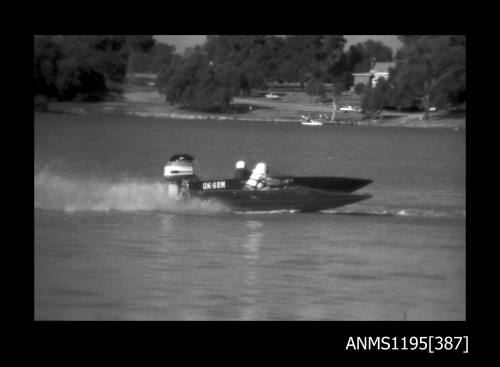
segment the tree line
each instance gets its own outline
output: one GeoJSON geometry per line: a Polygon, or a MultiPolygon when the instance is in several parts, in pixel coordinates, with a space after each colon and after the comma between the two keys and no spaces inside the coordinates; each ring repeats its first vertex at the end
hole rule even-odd
{"type": "Polygon", "coordinates": [[[125,81],[127,72],[133,59],[134,53],[142,53],[147,52],[153,48],[155,42],[152,36],[134,35],[97,35],[93,36],[81,35],[35,35],[34,40],[34,96],[39,95],[58,100],[98,100],[104,98],[111,91],[125,81]]]}
{"type": "Polygon", "coordinates": [[[349,85],[350,71],[362,69],[367,60],[375,55],[381,59],[391,59],[392,51],[379,42],[371,41],[351,47],[347,52],[342,52],[346,41],[343,36],[287,36],[283,37],[259,35],[208,36],[205,44],[188,50],[182,55],[176,54],[174,46],[155,42],[152,36],[98,35],[36,35],[34,39],[34,67],[35,93],[61,100],[80,98],[98,98],[113,86],[125,82],[127,72],[147,72],[159,74],[159,88],[172,96],[168,99],[186,99],[179,96],[195,94],[202,99],[205,93],[194,93],[190,90],[180,91],[185,83],[200,85],[208,93],[218,89],[221,95],[226,94],[220,89],[228,89],[231,95],[249,94],[252,89],[263,88],[271,81],[281,81],[300,82],[302,87],[313,80],[331,82],[333,78],[344,79],[349,85]],[[193,68],[197,69],[196,73],[192,72],[193,68]]]}
{"type": "Polygon", "coordinates": [[[431,106],[448,108],[466,104],[466,37],[462,35],[398,35],[403,45],[393,57],[393,50],[379,41],[370,40],[353,45],[344,51],[346,40],[342,35],[292,35],[283,37],[258,35],[228,36],[208,36],[205,44],[191,49],[173,64],[164,67],[159,76],[159,87],[168,102],[179,103],[195,108],[203,109],[216,107],[226,109],[233,95],[248,95],[254,89],[265,88],[270,81],[300,83],[301,89],[312,95],[325,96],[325,83],[331,83],[335,96],[353,87],[353,73],[368,72],[375,61],[382,62],[394,61],[396,67],[389,69],[389,79],[379,78],[375,87],[371,84],[354,86],[355,92],[362,95],[362,108],[364,113],[374,113],[384,108],[405,109],[424,108],[424,118],[428,119],[431,106]]]}
{"type": "Polygon", "coordinates": [[[466,37],[458,35],[401,35],[402,47],[393,55],[393,50],[379,41],[370,40],[345,48],[346,40],[343,35],[208,35],[205,43],[188,49],[182,55],[176,54],[174,46],[155,42],[152,36],[136,36],[35,36],[35,95],[39,94],[60,100],[101,98],[113,88],[126,80],[127,72],[150,72],[158,75],[157,86],[168,102],[202,110],[212,109],[227,110],[233,96],[250,94],[257,89],[265,89],[270,82],[285,82],[298,83],[301,89],[312,95],[325,95],[325,83],[331,84],[336,95],[353,87],[353,73],[369,71],[374,60],[382,62],[396,61],[388,80],[379,79],[376,86],[354,86],[355,92],[362,95],[362,107],[365,112],[375,112],[384,107],[395,108],[410,108],[420,103],[428,112],[430,105],[456,105],[465,103],[465,57],[466,37]]]}
{"type": "Polygon", "coordinates": [[[299,83],[301,89],[312,95],[325,95],[324,83],[331,83],[338,94],[352,86],[353,81],[352,72],[356,70],[368,71],[373,57],[383,61],[392,61],[392,50],[380,42],[370,40],[364,43],[351,46],[348,50],[344,51],[346,40],[342,35],[294,35],[284,36],[260,35],[213,35],[207,37],[205,44],[191,48],[182,57],[168,67],[164,67],[159,74],[158,83],[160,91],[165,94],[167,102],[184,104],[193,108],[204,109],[218,108],[226,110],[233,95],[249,95],[254,89],[265,89],[270,82],[282,83],[286,82],[299,83]]]}
{"type": "Polygon", "coordinates": [[[428,119],[430,107],[453,108],[466,105],[466,37],[462,35],[403,35],[399,37],[404,46],[395,54],[395,67],[391,69],[388,80],[379,79],[375,87],[366,89],[363,94],[362,107],[366,113],[379,111],[384,107],[388,108],[407,109],[418,108],[424,110],[424,119],[428,119]]]}

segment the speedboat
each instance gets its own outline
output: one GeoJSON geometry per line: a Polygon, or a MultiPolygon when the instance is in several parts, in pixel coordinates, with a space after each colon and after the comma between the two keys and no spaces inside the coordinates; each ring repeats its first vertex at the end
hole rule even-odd
{"type": "Polygon", "coordinates": [[[187,154],[178,154],[171,157],[164,169],[164,174],[168,187],[167,193],[170,198],[181,200],[192,198],[216,201],[235,211],[259,211],[292,210],[307,212],[331,209],[361,201],[373,197],[369,194],[353,194],[353,192],[371,183],[373,180],[361,178],[311,176],[303,177],[278,175],[271,176],[273,184],[261,189],[250,189],[245,185],[248,177],[242,177],[207,180],[201,180],[194,173],[194,157],[187,154]]]}
{"type": "Polygon", "coordinates": [[[301,124],[304,125],[315,126],[319,126],[323,125],[323,121],[322,123],[321,121],[312,119],[306,116],[301,116],[301,124]]]}

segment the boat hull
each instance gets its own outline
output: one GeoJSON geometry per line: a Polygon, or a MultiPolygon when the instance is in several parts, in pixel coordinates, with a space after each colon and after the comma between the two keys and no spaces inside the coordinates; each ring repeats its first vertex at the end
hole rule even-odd
{"type": "Polygon", "coordinates": [[[329,191],[337,191],[349,193],[357,190],[373,182],[372,180],[360,178],[336,177],[306,176],[308,177],[282,177],[285,179],[291,179],[291,183],[295,185],[299,185],[304,186],[315,189],[329,191]]]}
{"type": "Polygon", "coordinates": [[[286,210],[311,211],[317,211],[335,208],[361,201],[372,197],[368,194],[353,194],[342,192],[328,192],[302,187],[288,187],[290,188],[263,190],[214,190],[206,191],[200,190],[192,192],[192,196],[207,200],[215,200],[235,211],[263,211],[286,210]]]}
{"type": "Polygon", "coordinates": [[[302,125],[311,126],[321,126],[324,124],[321,122],[301,122],[302,125]]]}
{"type": "MultiPolygon", "coordinates": [[[[373,182],[371,179],[343,177],[323,176],[303,176],[299,177],[293,176],[273,176],[271,177],[281,183],[277,188],[288,188],[298,186],[325,191],[349,193],[353,192],[373,182]]],[[[194,191],[202,191],[222,188],[226,190],[245,190],[245,181],[238,179],[223,179],[221,180],[213,180],[195,181],[191,182],[191,189],[194,191]]]]}

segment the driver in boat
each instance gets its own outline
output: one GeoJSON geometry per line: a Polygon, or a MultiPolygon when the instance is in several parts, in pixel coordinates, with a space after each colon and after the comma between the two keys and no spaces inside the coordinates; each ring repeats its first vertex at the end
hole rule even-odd
{"type": "Polygon", "coordinates": [[[244,161],[238,161],[236,164],[236,168],[234,176],[235,179],[244,180],[248,180],[250,176],[250,171],[247,169],[244,161]]]}
{"type": "Polygon", "coordinates": [[[271,186],[275,186],[280,184],[282,182],[279,180],[273,179],[268,176],[268,169],[265,163],[261,162],[256,165],[251,174],[245,185],[247,189],[259,190],[268,188],[271,186]]]}

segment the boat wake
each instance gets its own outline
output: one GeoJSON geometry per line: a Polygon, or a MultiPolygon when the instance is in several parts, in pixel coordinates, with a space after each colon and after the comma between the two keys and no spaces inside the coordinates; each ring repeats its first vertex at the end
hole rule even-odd
{"type": "Polygon", "coordinates": [[[466,214],[465,210],[457,209],[429,209],[407,208],[387,208],[366,206],[364,207],[360,206],[356,208],[342,208],[322,211],[321,213],[328,214],[346,215],[373,216],[386,216],[409,217],[432,218],[465,218],[466,214]]]}
{"type": "MultiPolygon", "coordinates": [[[[378,216],[401,217],[439,218],[466,218],[466,211],[458,209],[445,209],[441,210],[409,208],[390,208],[392,209],[376,206],[378,207],[360,204],[354,204],[349,206],[336,209],[331,209],[315,212],[316,214],[335,215],[360,216],[378,216]]],[[[247,215],[285,214],[291,214],[302,213],[301,211],[295,210],[274,210],[272,211],[235,211],[234,214],[247,215]]]]}
{"type": "MultiPolygon", "coordinates": [[[[85,180],[66,177],[54,173],[47,169],[43,169],[35,175],[34,186],[35,190],[35,208],[40,209],[70,212],[89,211],[121,211],[126,212],[149,211],[158,211],[179,214],[195,214],[208,215],[226,213],[231,211],[222,204],[214,201],[207,201],[194,198],[187,201],[180,201],[168,198],[167,187],[163,182],[131,179],[112,182],[96,179],[89,179],[85,180]]],[[[403,207],[397,208],[388,208],[382,205],[358,204],[353,204],[349,206],[318,212],[327,215],[379,216],[438,218],[465,218],[465,209],[423,209],[403,207]]],[[[302,213],[296,210],[274,210],[272,211],[233,211],[236,215],[287,214],[302,213]]]]}
{"type": "Polygon", "coordinates": [[[170,199],[167,194],[167,187],[163,182],[159,181],[124,180],[113,183],[95,179],[89,180],[74,179],[52,173],[48,168],[36,173],[34,182],[35,202],[35,209],[57,210],[66,212],[89,211],[123,211],[127,212],[138,211],[159,211],[177,213],[211,214],[223,212],[227,212],[227,208],[218,203],[198,200],[180,201],[170,199]]]}

